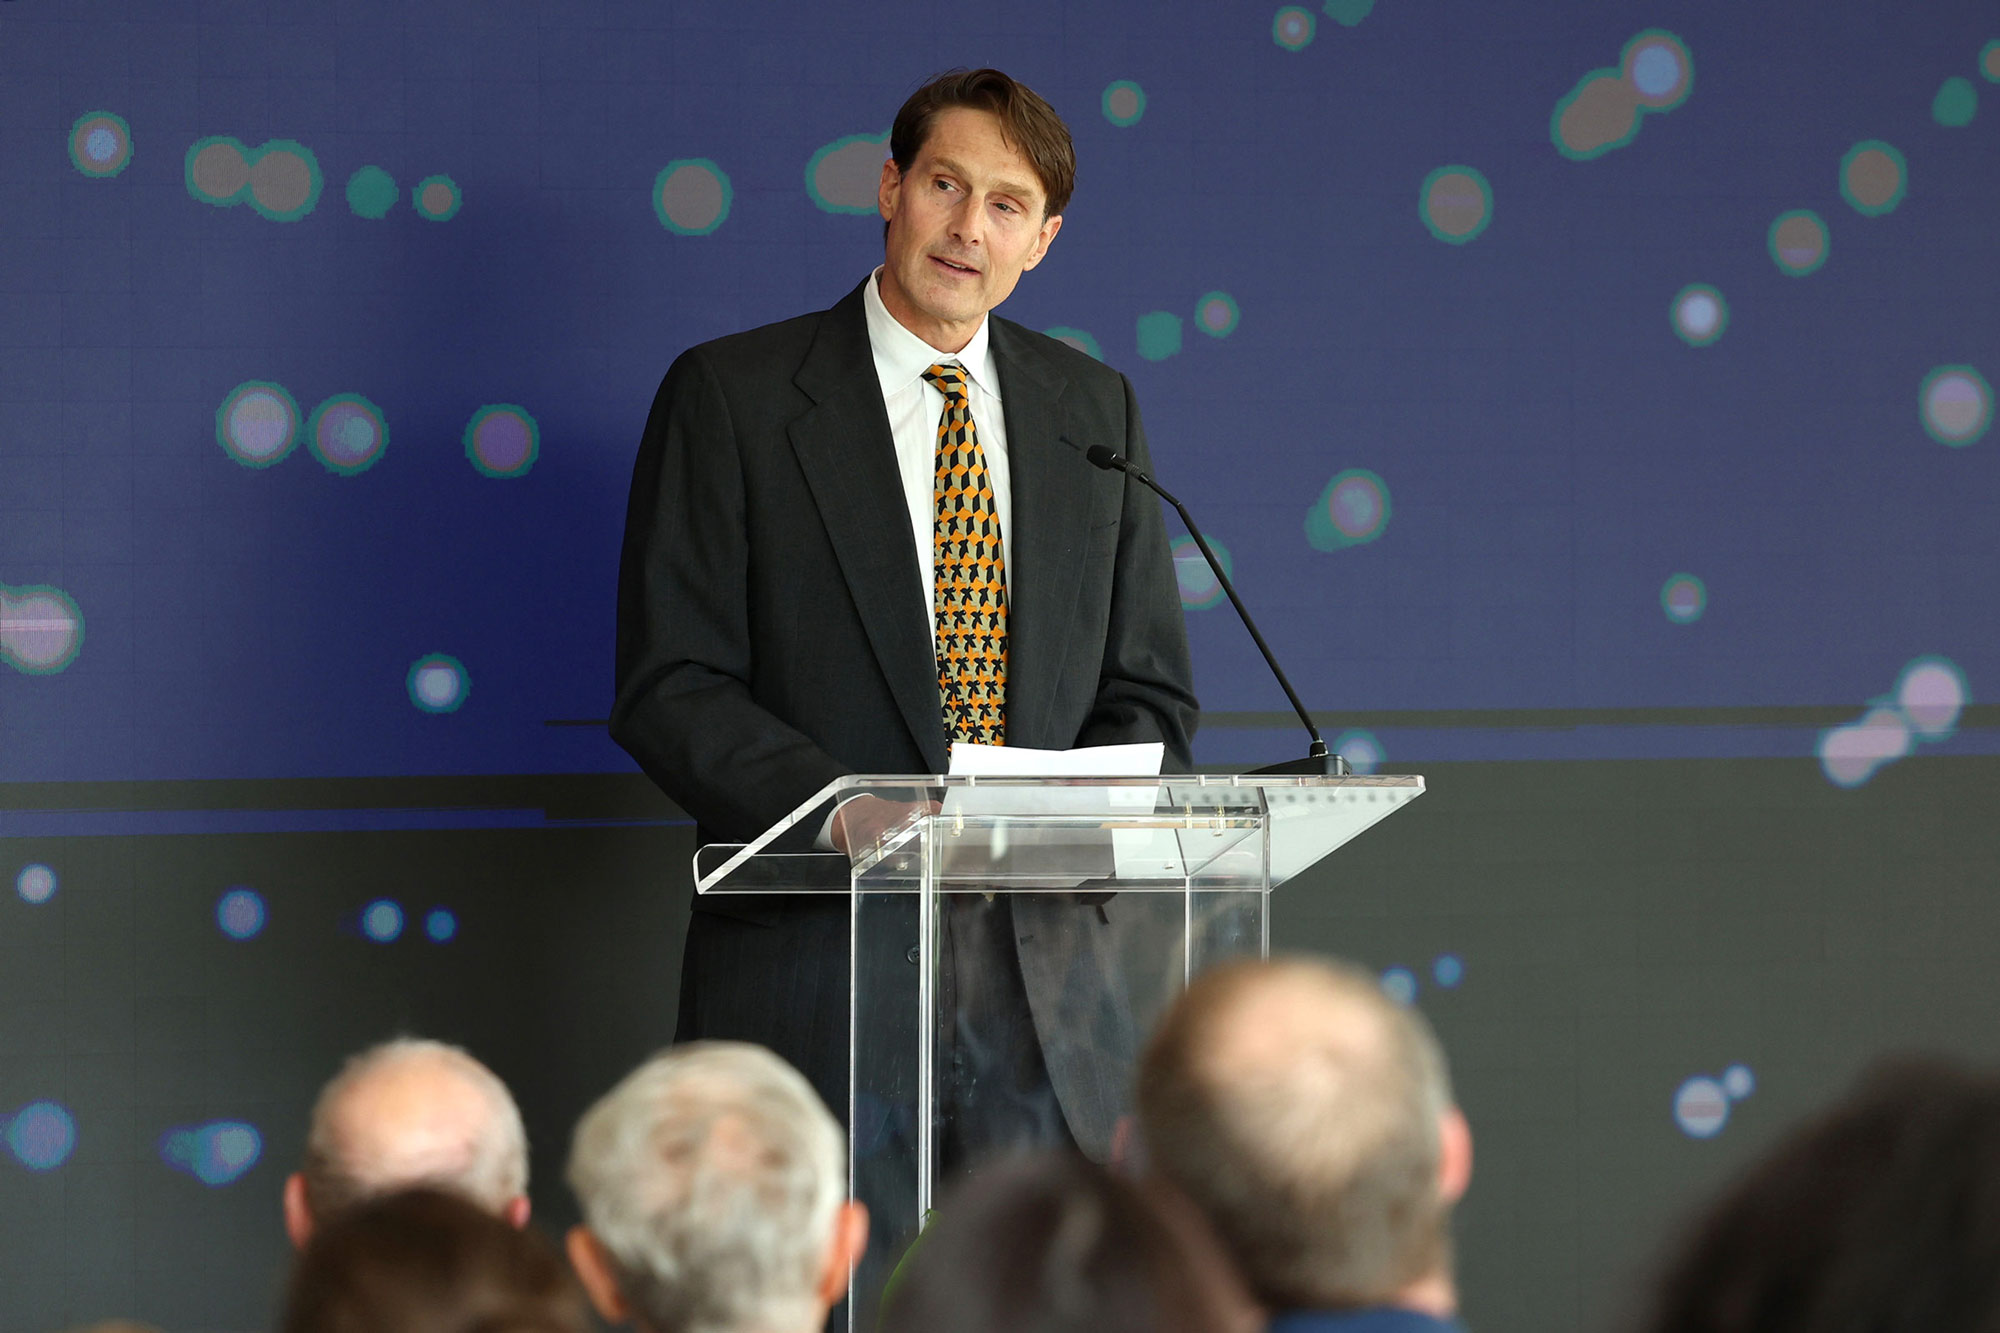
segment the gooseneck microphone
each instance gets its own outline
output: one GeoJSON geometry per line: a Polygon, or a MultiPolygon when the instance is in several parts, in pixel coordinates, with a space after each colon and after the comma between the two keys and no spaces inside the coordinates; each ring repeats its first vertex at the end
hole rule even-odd
{"type": "Polygon", "coordinates": [[[1315,724],[1186,507],[1152,478],[1106,445],[1094,444],[1084,451],[1088,462],[1101,469],[1120,472],[1156,493],[1175,509],[1290,702],[1310,737],[1309,754],[1304,758],[1250,770],[1253,774],[1348,776],[1352,770],[1341,756],[1330,753],[1315,724]]]}

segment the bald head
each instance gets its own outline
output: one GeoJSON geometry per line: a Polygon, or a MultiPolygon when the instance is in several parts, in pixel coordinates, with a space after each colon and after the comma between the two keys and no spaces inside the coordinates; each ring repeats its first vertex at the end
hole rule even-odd
{"type": "Polygon", "coordinates": [[[1261,1298],[1278,1309],[1393,1304],[1422,1283],[1449,1280],[1448,1215],[1470,1161],[1440,1050],[1421,1016],[1390,1001],[1371,974],[1348,966],[1298,959],[1228,964],[1201,975],[1162,1021],[1141,1063],[1139,1116],[1154,1165],[1207,1211],[1261,1298]]]}
{"type": "Polygon", "coordinates": [[[313,1110],[302,1170],[286,1183],[286,1221],[296,1243],[303,1243],[315,1224],[364,1199],[419,1184],[446,1188],[517,1224],[525,1222],[527,1169],[525,1133],[512,1097],[496,1075],[462,1049],[433,1041],[404,1038],[385,1043],[353,1056],[322,1092],[313,1110]]]}

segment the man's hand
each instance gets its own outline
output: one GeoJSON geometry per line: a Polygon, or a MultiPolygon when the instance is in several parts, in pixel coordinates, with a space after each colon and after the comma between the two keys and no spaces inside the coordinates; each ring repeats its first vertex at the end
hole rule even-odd
{"type": "Polygon", "coordinates": [[[894,801],[870,795],[860,795],[839,805],[833,817],[830,838],[836,851],[852,856],[856,850],[872,847],[891,835],[913,825],[916,821],[941,809],[940,803],[931,800],[894,801]]]}

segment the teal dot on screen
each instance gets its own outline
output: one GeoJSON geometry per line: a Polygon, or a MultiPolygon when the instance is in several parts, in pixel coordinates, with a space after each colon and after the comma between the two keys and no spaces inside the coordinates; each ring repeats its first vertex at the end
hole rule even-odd
{"type": "Polygon", "coordinates": [[[1335,22],[1344,27],[1355,27],[1368,17],[1375,6],[1375,0],[1325,0],[1321,10],[1335,22]]]}
{"type": "Polygon", "coordinates": [[[404,926],[404,914],[400,906],[391,900],[384,899],[373,902],[363,909],[361,916],[361,932],[368,938],[379,943],[389,943],[401,936],[404,926]]]}
{"type": "Polygon", "coordinates": [[[400,191],[393,177],[384,168],[366,164],[351,175],[345,189],[346,200],[352,212],[360,217],[375,220],[385,218],[400,198],[400,191]]]}
{"type": "Polygon", "coordinates": [[[1129,80],[1118,80],[1108,85],[1101,96],[1101,109],[1106,119],[1115,126],[1128,127],[1138,122],[1145,112],[1146,96],[1140,85],[1129,80]]]}
{"type": "Polygon", "coordinates": [[[1136,324],[1137,348],[1140,356],[1151,361],[1165,360],[1179,353],[1182,347],[1182,319],[1167,311],[1155,311],[1139,317],[1136,324]]]}
{"type": "Polygon", "coordinates": [[[1275,14],[1272,25],[1273,41],[1282,48],[1291,51],[1300,51],[1310,44],[1315,34],[1316,20],[1311,11],[1293,5],[1280,8],[1275,14]]]}
{"type": "MultiPolygon", "coordinates": [[[[1220,581],[1192,536],[1174,538],[1170,545],[1182,606],[1187,610],[1207,609],[1220,604],[1227,597],[1220,581]]],[[[1230,553],[1217,541],[1210,539],[1208,545],[1223,570],[1233,578],[1233,562],[1230,553]]]]}
{"type": "Polygon", "coordinates": [[[1970,80],[1953,75],[1942,83],[1932,103],[1932,117],[1939,125],[1949,128],[1961,128],[1971,123],[1976,114],[1978,106],[1977,92],[1970,80]]]}
{"type": "Polygon", "coordinates": [[[421,711],[431,714],[446,714],[458,711],[469,695],[469,674],[461,661],[448,653],[431,653],[414,661],[406,674],[406,689],[411,702],[421,711]]]}
{"type": "Polygon", "coordinates": [[[1332,744],[1333,751],[1347,762],[1353,773],[1366,776],[1375,773],[1385,757],[1384,747],[1374,733],[1366,729],[1350,729],[1337,736],[1332,744]]]}
{"type": "Polygon", "coordinates": [[[1381,974],[1380,983],[1384,992],[1396,1003],[1405,1006],[1415,1003],[1418,991],[1418,982],[1414,973],[1406,967],[1392,966],[1381,974]]]}
{"type": "Polygon", "coordinates": [[[1198,327],[1212,337],[1223,338],[1233,332],[1240,322],[1241,314],[1236,301],[1226,292],[1217,290],[1206,293],[1197,302],[1195,320],[1198,327]]]}
{"type": "Polygon", "coordinates": [[[1660,594],[1662,608],[1668,619],[1676,624],[1692,624],[1701,618],[1706,609],[1707,595],[1705,585],[1701,579],[1691,574],[1675,573],[1663,584],[1660,594]]]}
{"type": "Polygon", "coordinates": [[[71,127],[68,143],[70,159],[78,171],[90,178],[105,179],[121,174],[132,159],[133,145],[130,127],[122,117],[107,111],[95,111],[78,118],[71,127]]]}
{"type": "Polygon", "coordinates": [[[263,1144],[261,1134],[253,1124],[232,1120],[218,1120],[195,1126],[171,1129],[161,1136],[158,1145],[159,1156],[166,1165],[186,1173],[210,1188],[219,1188],[237,1181],[261,1159],[263,1144]]]}
{"type": "Polygon", "coordinates": [[[1090,356],[1099,361],[1104,360],[1101,347],[1096,338],[1085,330],[1067,326],[1054,326],[1043,330],[1044,334],[1090,356]]]}
{"type": "Polygon", "coordinates": [[[454,914],[447,909],[440,907],[432,909],[426,916],[424,926],[427,937],[437,943],[445,943],[454,938],[458,930],[458,923],[454,914]]]}
{"type": "Polygon", "coordinates": [[[1464,972],[1463,961],[1457,956],[1452,954],[1439,955],[1432,965],[1433,976],[1438,986],[1448,989],[1456,988],[1463,980],[1464,972]]]}
{"type": "Polygon", "coordinates": [[[374,466],[383,455],[389,436],[386,420],[380,408],[359,393],[342,393],[325,400],[314,411],[306,429],[307,448],[329,472],[343,476],[357,475],[374,466]]]}
{"type": "Polygon", "coordinates": [[[456,182],[450,176],[441,174],[424,178],[413,187],[411,197],[413,209],[428,221],[445,222],[456,216],[463,205],[463,194],[456,182]]]}
{"type": "Polygon", "coordinates": [[[715,161],[705,158],[670,161],[657,175],[652,189],[652,202],[656,217],[665,229],[679,235],[693,236],[711,234],[727,220],[733,200],[733,187],[729,177],[715,161]]]}

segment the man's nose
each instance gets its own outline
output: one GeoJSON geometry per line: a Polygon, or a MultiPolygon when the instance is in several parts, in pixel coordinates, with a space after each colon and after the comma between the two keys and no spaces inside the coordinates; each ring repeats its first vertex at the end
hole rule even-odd
{"type": "Polygon", "coordinates": [[[962,197],[952,211],[949,221],[950,231],[954,238],[967,245],[975,245],[981,242],[983,211],[975,199],[968,195],[962,197]]]}

